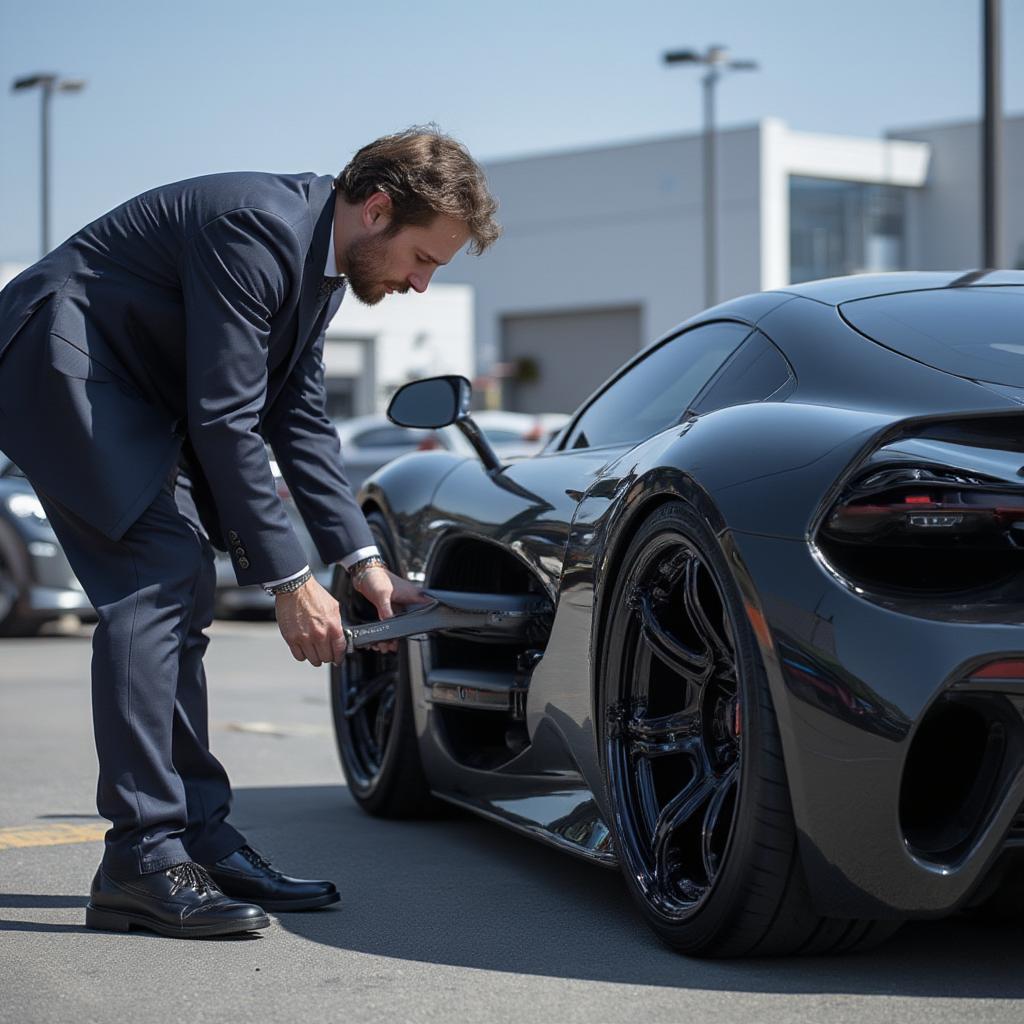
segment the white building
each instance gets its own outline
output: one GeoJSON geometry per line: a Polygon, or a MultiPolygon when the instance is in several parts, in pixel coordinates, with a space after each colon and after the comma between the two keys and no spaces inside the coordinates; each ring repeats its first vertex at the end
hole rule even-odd
{"type": "MultiPolygon", "coordinates": [[[[491,162],[486,168],[506,233],[482,258],[460,254],[424,295],[392,296],[371,309],[347,298],[329,329],[325,358],[331,414],[339,418],[381,410],[395,387],[413,377],[444,373],[506,372],[501,404],[526,411],[570,411],[631,354],[704,306],[701,135],[689,135],[491,162]]],[[[856,272],[908,269],[966,269],[979,265],[981,250],[979,200],[980,138],[978,122],[900,129],[881,139],[793,131],[775,118],[719,133],[717,148],[718,299],[816,278],[856,272]]],[[[1024,116],[1004,119],[1004,266],[1024,266],[1024,116]]],[[[18,270],[0,265],[0,285],[18,270]]]]}
{"type": "MultiPolygon", "coordinates": [[[[477,351],[481,371],[505,364],[505,407],[527,411],[569,411],[632,353],[704,306],[701,135],[693,135],[493,162],[486,168],[506,233],[493,249],[479,259],[462,255],[444,272],[445,279],[471,284],[475,291],[477,351]]],[[[752,126],[719,133],[717,150],[718,300],[819,277],[859,272],[977,265],[980,251],[977,176],[980,147],[977,124],[915,129],[880,139],[798,132],[770,118],[752,126]]],[[[1018,201],[1024,178],[1024,117],[1006,120],[1007,265],[1024,242],[1024,205],[1018,201]]]]}
{"type": "Polygon", "coordinates": [[[382,411],[394,389],[412,379],[441,374],[459,374],[474,378],[473,289],[465,284],[433,283],[424,294],[391,295],[374,307],[361,306],[352,296],[347,296],[327,330],[324,358],[328,396],[328,413],[335,419],[382,411]]]}

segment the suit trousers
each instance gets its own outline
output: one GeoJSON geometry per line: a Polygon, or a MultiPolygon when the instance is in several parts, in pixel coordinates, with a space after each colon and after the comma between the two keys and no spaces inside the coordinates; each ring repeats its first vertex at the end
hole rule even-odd
{"type": "Polygon", "coordinates": [[[171,479],[119,541],[112,541],[43,493],[40,498],[71,565],[98,614],[92,653],[92,708],[99,772],[97,807],[110,822],[103,860],[105,870],[116,878],[152,872],[183,861],[215,862],[245,844],[244,837],[226,822],[232,795],[225,770],[209,750],[207,692],[203,660],[208,641],[203,631],[212,621],[215,584],[214,553],[200,526],[192,520],[188,493],[171,479]]]}

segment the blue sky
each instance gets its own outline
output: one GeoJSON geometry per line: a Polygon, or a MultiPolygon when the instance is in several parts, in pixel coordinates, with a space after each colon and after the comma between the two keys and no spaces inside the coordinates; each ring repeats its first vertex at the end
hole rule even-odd
{"type": "MultiPolygon", "coordinates": [[[[54,99],[52,211],[55,242],[131,195],[165,181],[226,169],[336,172],[361,143],[400,127],[433,119],[485,159],[670,134],[700,127],[698,70],[661,66],[664,49],[724,43],[736,57],[757,59],[762,70],[733,76],[719,87],[720,122],[727,126],[776,115],[797,129],[875,135],[896,126],[976,117],[980,108],[980,0],[704,0],[615,0],[517,0],[515,4],[437,0],[428,3],[253,0],[90,0],[0,0],[0,260],[29,261],[38,255],[38,95],[8,92],[14,76],[47,69],[89,80],[86,92],[54,99]]],[[[1024,63],[1010,58],[1024,51],[1024,1],[1004,0],[1004,87],[1007,112],[1024,111],[1024,63]]]]}

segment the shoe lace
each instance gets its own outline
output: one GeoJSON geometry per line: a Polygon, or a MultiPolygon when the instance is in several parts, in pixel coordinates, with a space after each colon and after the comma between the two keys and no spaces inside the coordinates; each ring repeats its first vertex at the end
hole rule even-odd
{"type": "Polygon", "coordinates": [[[169,868],[166,873],[173,883],[170,895],[176,895],[182,888],[192,888],[199,896],[214,895],[220,891],[210,876],[203,867],[193,862],[183,862],[169,868]]]}
{"type": "Polygon", "coordinates": [[[260,870],[266,870],[275,874],[281,874],[273,866],[273,865],[252,848],[248,846],[243,846],[239,850],[242,856],[251,864],[256,868],[260,870]]]}

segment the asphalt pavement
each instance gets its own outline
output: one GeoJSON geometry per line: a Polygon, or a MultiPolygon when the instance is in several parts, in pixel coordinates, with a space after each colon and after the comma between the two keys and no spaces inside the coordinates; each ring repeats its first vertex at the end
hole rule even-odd
{"type": "Polygon", "coordinates": [[[909,924],[883,948],[862,956],[782,961],[710,962],[685,959],[660,946],[634,913],[618,876],[466,815],[428,822],[384,822],[362,815],[344,788],[331,733],[325,671],[294,663],[271,623],[217,623],[208,657],[213,745],[236,785],[234,821],[257,847],[291,873],[336,879],[342,903],[320,911],[282,916],[255,938],[190,941],[86,931],[83,922],[89,881],[100,856],[103,824],[94,814],[95,767],[88,694],[89,630],[0,644],[0,1022],[204,1022],[321,1021],[642,1022],[713,1021],[717,1024],[925,1021],[1015,1022],[1024,1020],[1024,923],[995,926],[960,920],[909,924]]]}

